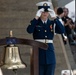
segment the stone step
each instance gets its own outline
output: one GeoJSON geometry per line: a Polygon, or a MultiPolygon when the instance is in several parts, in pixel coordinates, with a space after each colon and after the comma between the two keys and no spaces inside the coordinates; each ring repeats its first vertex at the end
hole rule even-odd
{"type": "Polygon", "coordinates": [[[57,62],[56,66],[56,70],[55,75],[61,75],[61,71],[64,70],[68,69],[67,63],[66,62],[66,58],[65,58],[63,50],[64,50],[63,47],[64,44],[61,44],[62,40],[60,40],[61,36],[59,39],[59,35],[55,35],[54,40],[55,53],[56,57],[56,64],[57,62]],[[64,65],[64,63],[65,63],[65,64],[64,65]]]}
{"type": "Polygon", "coordinates": [[[24,0],[9,0],[11,1],[7,0],[4,0],[0,1],[0,6],[1,4],[0,10],[2,11],[15,10],[20,11],[29,10],[27,9],[31,7],[32,9],[35,9],[33,8],[32,7],[35,7],[35,4],[39,1],[33,1],[33,2],[30,0],[31,1],[27,0],[28,1],[24,0]]]}

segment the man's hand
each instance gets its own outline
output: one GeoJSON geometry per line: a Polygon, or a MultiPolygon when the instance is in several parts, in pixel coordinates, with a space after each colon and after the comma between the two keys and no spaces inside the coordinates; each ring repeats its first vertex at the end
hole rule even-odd
{"type": "Polygon", "coordinates": [[[55,13],[52,9],[48,8],[49,13],[51,17],[52,18],[56,18],[56,14],[55,13]]]}
{"type": "Polygon", "coordinates": [[[41,15],[43,11],[44,13],[44,8],[41,8],[41,9],[37,11],[35,19],[36,18],[37,20],[41,15]]]}

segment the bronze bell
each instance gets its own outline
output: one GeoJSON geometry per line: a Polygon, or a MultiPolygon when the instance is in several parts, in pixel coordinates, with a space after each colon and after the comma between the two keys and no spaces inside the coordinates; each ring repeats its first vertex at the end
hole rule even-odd
{"type": "Polygon", "coordinates": [[[26,68],[26,65],[23,64],[20,57],[18,47],[17,47],[13,45],[9,45],[11,46],[6,46],[5,49],[4,57],[3,64],[2,68],[12,69],[25,68],[26,68]]]}
{"type": "MultiPolygon", "coordinates": [[[[17,48],[14,44],[10,44],[10,45],[5,46],[4,57],[3,61],[3,65],[1,66],[2,68],[11,69],[15,69],[22,68],[26,68],[26,67],[25,63],[24,65],[20,57],[19,51],[18,46],[17,48]]],[[[12,32],[11,35],[12,37],[12,32]]]]}

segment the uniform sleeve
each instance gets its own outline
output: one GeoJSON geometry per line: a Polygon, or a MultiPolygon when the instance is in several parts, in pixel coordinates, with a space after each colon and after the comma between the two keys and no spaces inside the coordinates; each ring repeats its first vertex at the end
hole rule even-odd
{"type": "Polygon", "coordinates": [[[29,33],[33,33],[36,25],[37,25],[38,22],[39,21],[34,18],[30,23],[30,24],[27,28],[27,32],[29,33]]]}
{"type": "Polygon", "coordinates": [[[63,24],[62,26],[62,24],[59,20],[59,19],[56,18],[54,21],[55,25],[56,23],[55,29],[55,33],[61,34],[65,33],[65,29],[63,24]]]}

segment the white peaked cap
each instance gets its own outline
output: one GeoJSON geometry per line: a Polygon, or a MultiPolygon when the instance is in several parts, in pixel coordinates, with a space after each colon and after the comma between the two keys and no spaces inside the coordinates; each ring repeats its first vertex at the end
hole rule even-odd
{"type": "Polygon", "coordinates": [[[51,2],[47,1],[43,1],[38,3],[37,2],[36,6],[44,6],[44,4],[47,4],[47,6],[51,6],[53,4],[51,2]]]}

